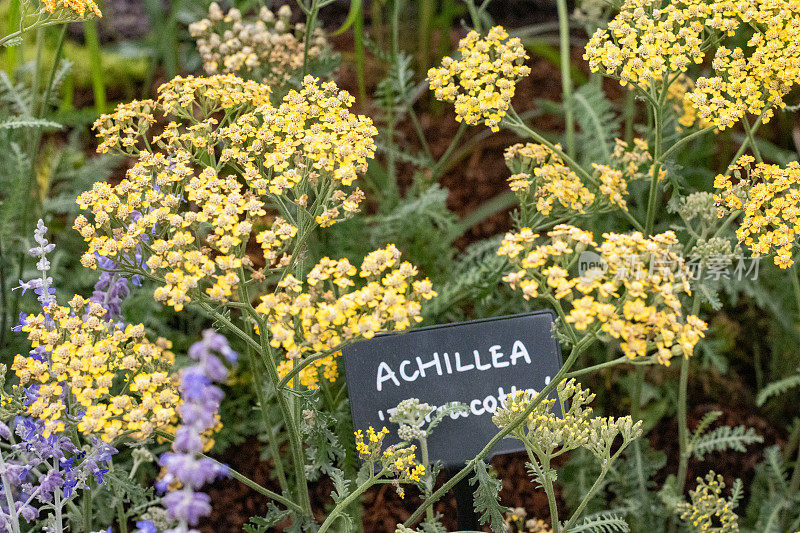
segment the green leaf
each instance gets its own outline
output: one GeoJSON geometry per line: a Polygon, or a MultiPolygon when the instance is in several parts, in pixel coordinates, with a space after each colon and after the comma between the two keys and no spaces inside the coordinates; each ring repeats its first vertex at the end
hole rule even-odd
{"type": "Polygon", "coordinates": [[[507,510],[507,508],[499,504],[499,492],[502,487],[501,481],[492,475],[488,471],[486,463],[480,460],[474,465],[475,476],[469,480],[470,485],[477,485],[474,495],[474,499],[475,510],[481,514],[480,523],[489,525],[493,532],[499,533],[504,530],[505,521],[504,514],[507,510]]]}
{"type": "Polygon", "coordinates": [[[722,411],[710,411],[703,416],[696,429],[694,430],[692,438],[693,440],[698,438],[704,433],[706,429],[722,415],[722,411]]]}
{"type": "Polygon", "coordinates": [[[0,122],[0,130],[12,130],[24,128],[38,128],[54,130],[59,130],[65,127],[57,122],[53,122],[52,120],[46,120],[42,118],[25,118],[23,119],[17,119],[7,120],[3,122],[0,122]]]}
{"type": "Polygon", "coordinates": [[[576,119],[580,128],[578,136],[578,145],[582,147],[582,159],[583,163],[594,162],[608,162],[621,124],[620,116],[614,111],[611,102],[607,99],[600,83],[591,82],[582,86],[574,92],[573,97],[576,119]]]}
{"type": "Polygon", "coordinates": [[[800,368],[797,374],[784,378],[769,384],[760,391],[756,399],[756,405],[760,407],[770,398],[784,393],[791,388],[800,386],[800,368]]]}
{"type": "Polygon", "coordinates": [[[570,529],[570,533],[578,533],[582,532],[593,533],[628,533],[630,529],[626,521],[620,516],[611,512],[601,512],[584,518],[583,523],[575,526],[570,529]]]}
{"type": "Polygon", "coordinates": [[[741,426],[732,427],[728,426],[721,426],[702,436],[695,439],[692,448],[692,452],[698,459],[702,460],[706,453],[714,451],[734,450],[741,452],[746,452],[746,445],[763,442],[763,438],[755,433],[754,429],[741,426]]]}
{"type": "Polygon", "coordinates": [[[362,1],[360,0],[351,0],[350,4],[350,8],[346,19],[340,28],[334,31],[331,35],[336,36],[341,34],[349,28],[356,20],[358,16],[361,9],[362,1]]]}

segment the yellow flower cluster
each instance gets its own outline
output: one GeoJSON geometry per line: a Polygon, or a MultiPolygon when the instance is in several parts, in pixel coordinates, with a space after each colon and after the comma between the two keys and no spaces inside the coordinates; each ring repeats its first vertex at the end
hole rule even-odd
{"type": "Polygon", "coordinates": [[[159,338],[155,344],[146,339],[143,324],[122,326],[106,319],[106,311],[100,304],[89,302],[76,294],[67,307],[52,305],[45,314],[27,316],[23,329],[32,345],[43,357],[16,355],[12,368],[23,387],[35,386],[36,399],[26,406],[27,415],[45,420],[46,432],[61,432],[69,422],[77,422],[77,430],[86,435],[97,435],[109,442],[124,434],[136,439],[148,438],[158,428],[168,425],[174,417],[179,400],[174,379],[168,372],[175,360],[168,341],[159,338]],[[66,398],[74,397],[77,410],[70,411],[66,398]]]}
{"type": "MultiPolygon", "coordinates": [[[[383,441],[390,431],[385,427],[376,432],[371,426],[367,430],[366,440],[361,430],[354,431],[356,450],[363,461],[371,462],[381,461],[383,470],[397,477],[397,483],[419,482],[425,474],[426,469],[424,465],[417,463],[415,455],[416,446],[412,445],[405,447],[390,446],[383,451],[383,441]]],[[[398,491],[401,497],[405,496],[403,492],[398,486],[398,491]]]]}
{"type": "Polygon", "coordinates": [[[56,14],[59,9],[66,9],[73,12],[83,19],[89,11],[99,17],[103,16],[97,4],[94,0],[41,0],[46,10],[52,14],[56,14]]]}
{"type": "Polygon", "coordinates": [[[236,166],[251,188],[259,194],[281,195],[290,189],[296,194],[297,202],[302,205],[310,195],[320,196],[331,192],[332,203],[316,214],[317,222],[324,226],[331,225],[340,218],[340,207],[346,215],[356,212],[364,194],[358,189],[348,196],[343,190],[333,190],[340,186],[350,187],[359,174],[366,171],[368,160],[374,157],[376,146],[373,139],[378,133],[369,117],[349,113],[354,99],[347,91],[341,90],[332,82],[321,83],[315,78],[307,75],[300,91],[290,91],[279,107],[263,106],[254,112],[243,115],[223,133],[233,141],[222,151],[220,160],[236,166]],[[331,179],[320,179],[322,175],[331,179]]]}
{"type": "Polygon", "coordinates": [[[689,294],[688,271],[682,259],[670,249],[679,243],[672,231],[646,238],[640,233],[624,234],[606,233],[596,255],[597,264],[572,278],[569,271],[588,247],[597,246],[590,233],[562,223],[548,233],[549,242],[534,245],[539,236],[526,227],[505,236],[497,253],[508,257],[517,269],[503,278],[513,288],[521,290],[526,299],[538,297],[541,291],[572,306],[565,318],[576,330],[584,331],[597,321],[601,332],[620,340],[622,352],[630,358],[645,356],[650,348],[655,348],[658,361],[667,366],[674,355],[690,356],[708,326],[694,314],[684,317],[678,295],[682,293],[689,294]]]}
{"type": "Polygon", "coordinates": [[[599,29],[589,41],[584,56],[593,72],[601,70],[619,79],[623,86],[630,83],[646,90],[656,83],[669,82],[693,64],[700,64],[706,59],[706,53],[718,43],[712,62],[712,75],[698,78],[695,88],[684,96],[697,111],[700,118],[722,129],[732,126],[747,113],[759,115],[764,112],[766,121],[772,115],[771,106],[784,106],[783,98],[795,83],[800,72],[800,48],[796,44],[800,35],[800,12],[796,0],[756,0],[745,2],[734,0],[679,0],[665,4],[660,0],[624,0],[620,12],[609,24],[607,29],[599,29]],[[740,30],[751,32],[746,51],[737,46],[726,47],[725,38],[733,37],[740,30]]]}
{"type": "MultiPolygon", "coordinates": [[[[239,10],[234,8],[224,14],[216,2],[212,2],[209,8],[208,17],[189,25],[190,34],[196,39],[206,74],[231,73],[264,81],[272,85],[277,85],[285,82],[303,67],[305,50],[305,25],[301,23],[291,25],[292,10],[285,4],[275,14],[263,5],[256,20],[245,20],[239,10]]],[[[315,60],[330,48],[322,28],[316,28],[308,52],[308,60],[315,60]]]]}
{"type": "Polygon", "coordinates": [[[482,37],[474,30],[459,42],[458,50],[461,56],[458,60],[448,57],[444,58],[440,67],[429,69],[427,78],[436,98],[443,101],[454,102],[457,119],[473,126],[482,122],[493,131],[498,131],[501,119],[505,116],[515,92],[516,83],[523,77],[530,73],[530,68],[523,64],[528,57],[525,53],[524,46],[518,38],[509,39],[508,33],[499,25],[491,29],[486,37],[482,37]]]}
{"type": "Polygon", "coordinates": [[[179,77],[160,87],[158,99],[121,105],[114,114],[102,116],[96,123],[101,152],[113,151],[136,157],[136,163],[118,185],[97,183],[77,199],[81,209],[92,212],[93,221],[80,214],[74,225],[90,246],[82,258],[84,266],[96,268],[96,253],[132,270],[145,268],[161,282],[153,297],[179,311],[192,299],[192,294],[201,291],[218,303],[230,300],[241,280],[243,254],[254,228],[262,229],[268,219],[270,224],[255,235],[268,269],[284,266],[288,261],[287,251],[300,223],[278,216],[268,216],[268,208],[286,210],[286,202],[277,196],[287,196],[293,207],[286,216],[310,218],[325,227],[358,211],[364,195],[358,188],[346,192],[374,154],[376,130],[369,119],[349,112],[353,98],[330,82],[321,85],[312,77],[306,77],[301,91],[291,91],[277,108],[269,104],[269,87],[227,74],[205,78],[179,77]],[[149,129],[161,114],[168,123],[161,134],[149,135],[149,129]]]}
{"type": "MultiPolygon", "coordinates": [[[[558,154],[546,146],[532,143],[511,145],[505,152],[506,163],[513,173],[508,180],[511,190],[517,193],[524,208],[529,198],[535,199],[535,210],[544,215],[550,215],[556,205],[583,215],[591,205],[605,206],[612,205],[627,211],[628,182],[645,177],[652,168],[652,157],[649,152],[647,142],[641,139],[634,139],[633,145],[617,139],[609,164],[593,164],[595,183],[588,185],[583,183],[576,173],[569,169],[558,154]]],[[[662,171],[658,177],[663,178],[662,171]]]]}
{"type": "MultiPolygon", "coordinates": [[[[652,157],[646,140],[635,138],[632,145],[619,139],[616,140],[609,164],[601,164],[593,163],[594,175],[598,182],[598,188],[603,197],[608,203],[621,209],[627,211],[628,183],[635,180],[647,178],[652,172],[652,157]]],[[[658,179],[662,180],[666,175],[666,170],[660,169],[658,179]]]]}
{"type": "MultiPolygon", "coordinates": [[[[293,368],[294,360],[308,353],[316,353],[334,349],[344,342],[359,338],[372,338],[376,333],[387,330],[402,331],[421,320],[421,302],[437,295],[428,279],[412,280],[417,274],[417,268],[407,262],[399,262],[400,253],[394,244],[367,254],[358,270],[346,259],[334,260],[326,257],[313,267],[302,282],[290,274],[283,278],[278,285],[283,291],[263,295],[255,311],[264,315],[269,326],[272,346],[286,350],[288,359],[280,363],[279,372],[284,376],[293,368]],[[367,282],[356,290],[356,275],[367,282]]],[[[301,371],[299,376],[301,384],[310,388],[317,388],[321,371],[325,380],[334,381],[338,375],[335,358],[331,356],[316,361],[301,371]]]]}
{"type": "Polygon", "coordinates": [[[689,128],[697,124],[699,128],[704,128],[714,125],[705,118],[698,117],[698,110],[688,96],[695,88],[694,81],[684,73],[680,73],[668,87],[667,98],[672,104],[673,109],[678,119],[678,123],[685,128],[689,128]]]}
{"type": "Polygon", "coordinates": [[[725,533],[734,533],[739,531],[738,517],[734,511],[736,504],[729,501],[721,495],[725,485],[723,477],[710,471],[705,478],[697,477],[698,484],[695,490],[689,491],[691,503],[684,502],[678,506],[681,519],[691,526],[692,531],[700,533],[712,532],[725,533]]]}
{"type": "Polygon", "coordinates": [[[544,145],[528,143],[513,145],[506,149],[504,156],[507,164],[514,174],[509,178],[510,188],[522,198],[527,198],[532,186],[534,190],[535,206],[537,211],[544,215],[550,214],[556,202],[565,208],[581,213],[594,202],[595,196],[582,182],[578,176],[565,165],[561,157],[544,145]]]}
{"type": "Polygon", "coordinates": [[[792,162],[785,168],[772,164],[759,163],[754,165],[754,157],[746,155],[742,157],[729,168],[728,174],[720,174],[715,178],[714,187],[721,190],[715,197],[715,201],[719,207],[719,215],[723,216],[727,210],[743,210],[744,214],[742,222],[736,232],[739,241],[744,243],[757,255],[766,255],[775,252],[774,262],[781,268],[787,268],[793,265],[793,250],[800,231],[800,164],[792,162]],[[729,175],[733,175],[734,182],[729,175]]]}

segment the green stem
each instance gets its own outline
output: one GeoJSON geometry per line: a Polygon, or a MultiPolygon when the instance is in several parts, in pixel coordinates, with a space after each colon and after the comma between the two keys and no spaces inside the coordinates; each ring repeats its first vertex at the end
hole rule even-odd
{"type": "MultiPolygon", "coordinates": [[[[678,407],[678,424],[680,453],[678,475],[676,483],[678,492],[683,493],[686,478],[689,458],[691,454],[689,439],[689,433],[687,417],[687,399],[688,379],[690,363],[690,358],[684,357],[681,362],[681,366],[679,382],[678,407]]],[[[700,305],[700,298],[696,292],[692,304],[691,314],[696,316],[699,311],[700,305]]]]}
{"type": "Polygon", "coordinates": [[[661,164],[662,132],[662,110],[660,105],[653,106],[654,126],[654,134],[655,136],[653,152],[653,166],[647,208],[647,214],[644,232],[646,236],[651,236],[653,229],[655,220],[658,185],[661,164]]]}
{"type": "MultiPolygon", "coordinates": [[[[765,113],[762,112],[750,129],[750,134],[746,138],[733,157],[731,161],[732,163],[736,161],[741,157],[752,141],[754,143],[754,136],[760,127],[765,113]]],[[[726,176],[728,173],[726,170],[726,176]]]]}
{"type": "Polygon", "coordinates": [[[689,142],[714,129],[716,126],[709,126],[709,127],[696,131],[684,137],[678,141],[674,144],[661,155],[661,162],[666,161],[667,157],[679,148],[689,142]]]}
{"type": "Polygon", "coordinates": [[[544,485],[544,489],[547,496],[550,515],[551,515],[551,523],[552,533],[560,533],[560,525],[556,500],[552,480],[548,474],[550,470],[549,457],[546,462],[542,464],[542,475],[541,477],[544,485]]]}
{"type": "Polygon", "coordinates": [[[643,367],[644,365],[651,364],[651,359],[647,358],[641,358],[631,359],[626,356],[621,356],[619,358],[601,363],[568,373],[565,377],[565,379],[570,379],[579,377],[603,369],[621,364],[630,364],[643,367]]]}
{"type": "Polygon", "coordinates": [[[371,476],[352,493],[338,503],[325,520],[318,531],[318,533],[325,533],[342,513],[342,509],[346,509],[349,505],[359,497],[374,484],[378,476],[371,476]]]}
{"type": "Polygon", "coordinates": [[[625,97],[624,112],[625,123],[624,134],[624,141],[630,144],[633,140],[633,129],[636,113],[636,107],[635,90],[628,90],[625,97]]]}
{"type": "Polygon", "coordinates": [[[759,149],[752,129],[746,116],[742,118],[742,123],[744,127],[746,133],[747,139],[753,151],[756,161],[759,163],[763,162],[762,156],[759,149]]]}
{"type": "Polygon", "coordinates": [[[566,0],[557,0],[557,6],[559,22],[560,58],[560,62],[562,89],[562,105],[564,106],[566,127],[565,136],[565,141],[568,155],[574,159],[575,155],[575,135],[574,112],[572,97],[572,81],[570,73],[570,49],[569,20],[566,0]]]}
{"type": "Polygon", "coordinates": [[[58,40],[54,58],[53,64],[47,84],[45,88],[45,91],[40,110],[40,116],[44,116],[47,111],[52,91],[52,87],[54,80],[63,51],[63,47],[67,28],[67,25],[63,25],[58,40]]]}
{"type": "Polygon", "coordinates": [[[271,431],[272,423],[268,411],[268,401],[263,386],[263,375],[261,371],[261,365],[256,359],[252,350],[248,348],[247,350],[248,359],[253,375],[253,379],[265,429],[268,435],[268,443],[273,460],[274,467],[282,492],[287,493],[289,487],[286,477],[282,460],[277,443],[272,437],[271,431]]]}
{"type": "Polygon", "coordinates": [[[691,453],[689,449],[689,433],[687,419],[687,394],[690,359],[684,358],[681,363],[679,386],[678,405],[678,431],[680,451],[678,475],[677,474],[676,487],[679,493],[683,492],[687,474],[688,460],[691,453]]]}
{"type": "MultiPolygon", "coordinates": [[[[604,479],[608,472],[608,467],[602,469],[600,474],[588,491],[577,508],[563,528],[564,532],[569,532],[571,528],[581,515],[583,511],[599,489],[603,486],[604,479]]],[[[621,449],[609,460],[608,464],[610,465],[620,453],[621,449]]]]}
{"type": "Polygon", "coordinates": [[[467,126],[463,121],[460,125],[458,130],[443,154],[436,163],[433,168],[432,172],[434,181],[437,181],[445,171],[447,162],[458,145],[466,130],[467,126]]]}
{"type": "Polygon", "coordinates": [[[84,21],[84,29],[86,44],[89,54],[95,109],[98,115],[105,113],[106,105],[105,82],[96,21],[92,19],[84,21]]]}
{"type": "MultiPolygon", "coordinates": [[[[424,465],[427,475],[431,475],[428,446],[426,437],[422,437],[419,441],[420,445],[420,451],[422,463],[424,465]]],[[[433,523],[435,519],[434,511],[432,507],[428,507],[426,510],[426,518],[429,523],[433,523]]],[[[426,499],[430,495],[429,492],[428,485],[426,485],[425,492],[426,499]]]]}
{"type": "Polygon", "coordinates": [[[455,474],[420,505],[402,525],[408,527],[417,522],[426,509],[431,506],[450,490],[457,483],[473,471],[477,462],[484,459],[496,445],[525,421],[530,413],[549,395],[564,378],[576,361],[579,355],[585,351],[594,341],[594,337],[584,337],[578,344],[574,346],[563,366],[550,382],[530,403],[526,410],[518,414],[514,420],[496,434],[473,459],[468,462],[460,471],[455,474]]]}
{"type": "Polygon", "coordinates": [[[88,488],[82,492],[82,513],[84,522],[85,532],[90,533],[92,530],[92,497],[91,490],[88,488]]]}

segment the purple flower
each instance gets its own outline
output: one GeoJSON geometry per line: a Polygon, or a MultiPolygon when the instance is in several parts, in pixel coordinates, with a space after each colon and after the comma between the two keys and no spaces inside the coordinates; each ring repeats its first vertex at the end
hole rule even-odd
{"type": "Polygon", "coordinates": [[[198,459],[191,455],[179,453],[171,453],[167,452],[162,455],[159,464],[163,466],[186,486],[193,489],[197,489],[223,475],[227,474],[227,468],[210,458],[202,458],[198,459]]]}
{"type": "Polygon", "coordinates": [[[180,490],[167,494],[162,500],[166,509],[169,517],[179,520],[184,521],[193,526],[196,525],[201,517],[209,515],[211,511],[210,498],[207,494],[200,492],[194,492],[187,490],[180,490]]]}
{"type": "Polygon", "coordinates": [[[218,410],[225,393],[213,383],[223,381],[229,373],[220,356],[232,363],[236,361],[237,356],[223,336],[209,329],[203,332],[202,339],[190,347],[189,354],[197,363],[182,370],[180,377],[180,391],[183,402],[178,411],[182,423],[177,429],[171,452],[164,453],[159,460],[165,471],[164,477],[156,483],[156,491],[165,492],[173,481],[180,481],[183,489],[166,494],[162,501],[170,516],[194,526],[200,518],[210,513],[210,499],[206,494],[196,491],[207,483],[227,474],[227,468],[211,459],[198,457],[203,445],[201,434],[215,425],[218,410]]]}
{"type": "Polygon", "coordinates": [[[36,266],[40,273],[40,277],[26,282],[22,280],[17,288],[21,288],[24,294],[28,289],[32,290],[38,295],[38,299],[43,309],[45,309],[55,302],[55,289],[51,287],[53,280],[48,274],[51,265],[46,255],[54,250],[55,245],[49,242],[45,236],[47,229],[44,223],[40,218],[34,231],[34,240],[37,242],[38,246],[31,248],[28,253],[33,256],[39,259],[36,266]]]}
{"type": "Polygon", "coordinates": [[[134,533],[157,533],[157,529],[152,522],[147,520],[137,521],[135,525],[137,529],[134,533]]]}

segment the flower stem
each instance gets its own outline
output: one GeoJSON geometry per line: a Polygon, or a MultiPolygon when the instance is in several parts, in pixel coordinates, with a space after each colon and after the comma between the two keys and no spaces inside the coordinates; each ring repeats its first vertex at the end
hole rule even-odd
{"type": "Polygon", "coordinates": [[[455,474],[420,505],[404,523],[404,526],[409,527],[417,521],[425,511],[444,495],[456,484],[474,470],[476,463],[486,457],[495,446],[525,421],[530,413],[549,395],[564,378],[576,361],[579,355],[585,351],[594,341],[594,337],[584,337],[578,344],[573,346],[569,356],[562,367],[547,386],[546,385],[538,395],[531,400],[530,404],[526,410],[518,414],[514,420],[501,430],[485,445],[483,449],[460,470],[455,474]]]}
{"type": "Polygon", "coordinates": [[[566,0],[557,0],[557,5],[559,24],[560,54],[560,62],[562,89],[562,102],[565,112],[565,142],[569,156],[574,159],[575,155],[575,135],[574,112],[572,97],[572,83],[570,71],[570,51],[569,20],[566,0]]]}
{"type": "Polygon", "coordinates": [[[661,166],[662,130],[662,109],[658,106],[653,106],[654,128],[654,132],[655,136],[653,152],[653,167],[647,206],[647,214],[644,232],[646,236],[650,236],[653,230],[655,220],[658,185],[658,180],[661,166]]]}
{"type": "Polygon", "coordinates": [[[684,488],[687,473],[689,454],[690,456],[687,417],[687,399],[688,377],[690,362],[689,358],[684,358],[681,363],[679,386],[678,405],[678,428],[680,452],[678,473],[676,483],[677,490],[682,493],[684,488]]]}
{"type": "Polygon", "coordinates": [[[371,476],[353,492],[337,504],[325,520],[318,531],[318,533],[325,533],[342,513],[341,510],[347,508],[355,499],[359,497],[374,484],[378,476],[371,476]]]}

